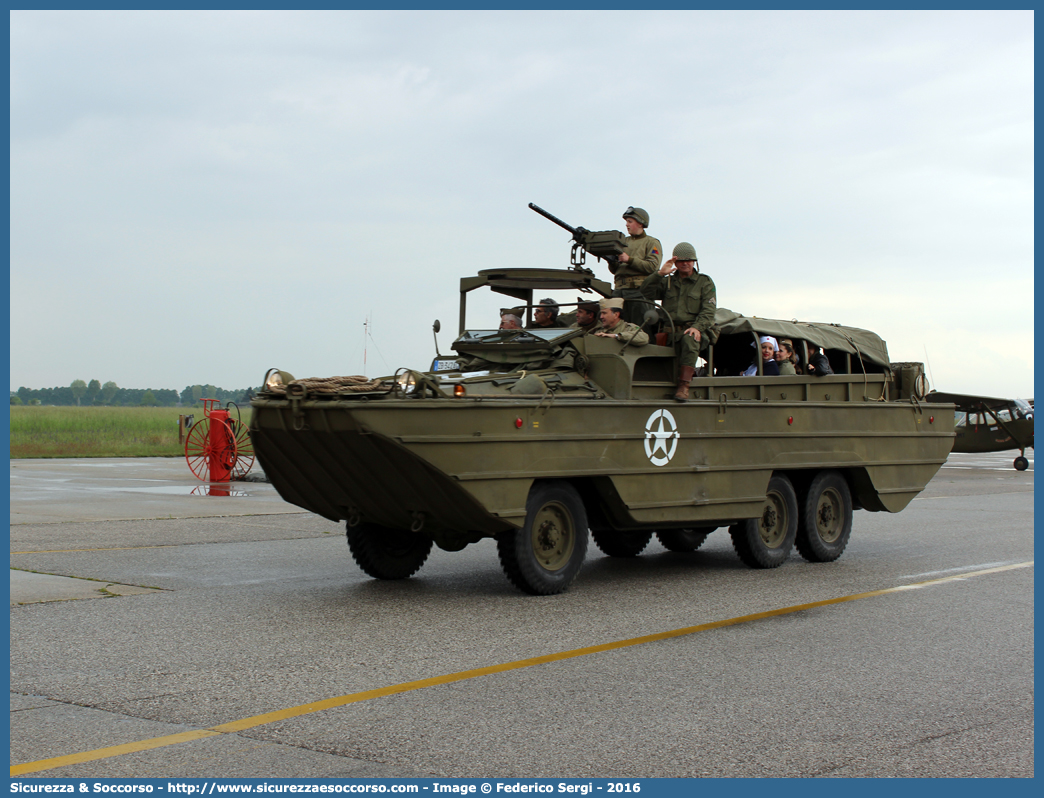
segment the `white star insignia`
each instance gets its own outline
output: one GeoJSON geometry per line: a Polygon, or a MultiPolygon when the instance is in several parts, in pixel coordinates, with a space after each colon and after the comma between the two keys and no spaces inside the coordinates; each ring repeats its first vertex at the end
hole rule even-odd
{"type": "Polygon", "coordinates": [[[656,440],[652,450],[652,455],[659,451],[663,452],[665,456],[669,454],[665,442],[678,436],[677,430],[671,431],[666,431],[664,427],[664,419],[661,415],[659,419],[659,426],[657,430],[650,430],[646,432],[647,439],[656,440]]]}

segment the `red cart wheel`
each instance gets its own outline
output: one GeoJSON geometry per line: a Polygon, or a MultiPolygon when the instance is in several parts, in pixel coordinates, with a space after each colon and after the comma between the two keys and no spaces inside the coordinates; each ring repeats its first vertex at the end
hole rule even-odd
{"type": "MultiPolygon", "coordinates": [[[[186,437],[185,447],[186,459],[193,474],[200,480],[210,481],[210,465],[212,458],[220,458],[230,470],[237,461],[236,437],[230,424],[224,420],[207,417],[194,424],[186,437]],[[212,426],[218,424],[225,425],[224,438],[227,443],[217,452],[212,442],[212,426]]],[[[252,466],[253,453],[251,448],[249,458],[252,466]]]]}
{"type": "Polygon", "coordinates": [[[229,419],[232,432],[231,440],[233,440],[235,448],[235,459],[231,469],[231,479],[236,480],[242,479],[250,470],[254,462],[254,452],[248,426],[237,420],[229,419]]]}

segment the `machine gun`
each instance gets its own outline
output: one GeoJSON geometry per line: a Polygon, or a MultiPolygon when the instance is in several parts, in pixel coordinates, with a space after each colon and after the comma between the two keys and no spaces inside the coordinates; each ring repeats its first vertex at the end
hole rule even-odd
{"type": "Polygon", "coordinates": [[[619,266],[618,256],[625,252],[627,247],[624,234],[618,231],[590,231],[582,227],[573,227],[533,203],[529,203],[528,207],[564,229],[571,233],[574,242],[571,251],[570,264],[577,269],[583,267],[587,253],[606,261],[610,272],[615,274],[619,266]]]}

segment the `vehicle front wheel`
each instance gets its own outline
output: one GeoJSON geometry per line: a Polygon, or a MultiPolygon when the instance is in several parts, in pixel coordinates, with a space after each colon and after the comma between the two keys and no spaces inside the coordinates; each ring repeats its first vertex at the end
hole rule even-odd
{"type": "Polygon", "coordinates": [[[779,567],[788,557],[793,546],[798,526],[798,510],[796,493],[789,479],[780,473],[771,477],[761,515],[738,523],[729,528],[734,548],[741,560],[749,567],[763,569],[779,567]]]}
{"type": "Polygon", "coordinates": [[[354,527],[347,526],[347,542],[353,558],[362,570],[370,576],[379,579],[392,580],[408,578],[418,571],[429,555],[434,541],[406,531],[388,528],[368,523],[361,523],[354,527]]]}
{"type": "Polygon", "coordinates": [[[700,528],[673,530],[658,530],[656,535],[660,543],[668,550],[674,552],[691,552],[700,548],[710,534],[717,527],[702,527],[700,528]]]}
{"type": "Polygon", "coordinates": [[[552,595],[565,591],[578,574],[586,555],[588,539],[587,515],[581,498],[569,483],[560,481],[535,482],[527,499],[525,520],[522,528],[499,533],[496,538],[500,562],[507,577],[520,590],[535,595],[552,595]]]}
{"type": "Polygon", "coordinates": [[[810,485],[800,512],[799,528],[796,539],[796,547],[803,558],[810,562],[830,562],[839,558],[845,549],[852,530],[853,510],[850,490],[842,474],[834,469],[818,472],[810,485]]]}
{"type": "Polygon", "coordinates": [[[1029,463],[1028,459],[1021,455],[1016,457],[1013,464],[1015,469],[1019,471],[1027,471],[1029,463]]]}
{"type": "Polygon", "coordinates": [[[638,556],[646,547],[650,541],[653,533],[649,531],[618,531],[610,529],[591,529],[591,536],[599,549],[607,556],[627,558],[638,556]]]}

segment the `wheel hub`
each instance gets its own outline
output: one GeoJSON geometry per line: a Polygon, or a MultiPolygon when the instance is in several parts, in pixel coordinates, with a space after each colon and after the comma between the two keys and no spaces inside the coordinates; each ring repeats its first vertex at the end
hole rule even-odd
{"type": "Polygon", "coordinates": [[[572,554],[576,538],[571,516],[565,508],[555,503],[550,503],[540,509],[534,522],[531,542],[536,559],[543,568],[549,571],[557,571],[567,564],[572,554]]]}
{"type": "Polygon", "coordinates": [[[552,551],[558,547],[562,536],[560,531],[553,521],[547,520],[542,523],[538,532],[538,544],[541,550],[546,553],[552,551]]]}
{"type": "Polygon", "coordinates": [[[782,503],[782,498],[775,494],[770,494],[762,515],[760,527],[760,533],[763,541],[768,548],[778,548],[783,542],[786,535],[786,510],[782,503]]]}
{"type": "Polygon", "coordinates": [[[817,531],[819,535],[825,542],[832,543],[838,539],[842,530],[841,496],[833,489],[824,491],[820,498],[817,509],[816,518],[817,531]]]}

